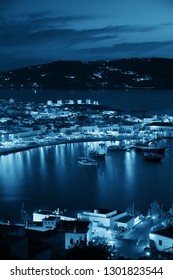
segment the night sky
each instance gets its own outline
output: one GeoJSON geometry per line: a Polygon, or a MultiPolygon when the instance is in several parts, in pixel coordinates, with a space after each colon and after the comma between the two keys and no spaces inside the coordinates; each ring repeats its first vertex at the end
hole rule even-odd
{"type": "Polygon", "coordinates": [[[173,58],[173,0],[0,0],[0,9],[1,13],[0,22],[0,71],[14,69],[19,67],[37,64],[42,64],[53,61],[60,60],[91,60],[110,59],[134,57],[147,57],[151,56],[160,57],[173,58]]]}

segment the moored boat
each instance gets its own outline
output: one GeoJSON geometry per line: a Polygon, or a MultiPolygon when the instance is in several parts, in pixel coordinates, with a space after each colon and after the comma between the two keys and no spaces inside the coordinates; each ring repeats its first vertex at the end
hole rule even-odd
{"type": "Polygon", "coordinates": [[[99,163],[95,160],[90,158],[83,157],[79,157],[78,160],[78,164],[84,166],[95,166],[95,168],[98,164],[99,163]]]}
{"type": "Polygon", "coordinates": [[[147,152],[156,153],[163,154],[167,148],[168,148],[166,144],[153,143],[145,144],[144,144],[139,143],[135,145],[134,148],[138,151],[143,152],[147,152]]]}
{"type": "Polygon", "coordinates": [[[105,159],[105,153],[101,153],[97,151],[93,150],[92,150],[88,152],[90,153],[88,154],[92,157],[90,158],[99,159],[105,159]]]}
{"type": "Polygon", "coordinates": [[[158,161],[156,162],[161,161],[162,157],[162,155],[154,152],[145,152],[143,155],[144,160],[153,161],[158,161]]]}
{"type": "Polygon", "coordinates": [[[118,151],[119,149],[119,151],[123,150],[127,150],[130,148],[124,145],[111,145],[107,147],[107,150],[110,151],[118,151]]]}

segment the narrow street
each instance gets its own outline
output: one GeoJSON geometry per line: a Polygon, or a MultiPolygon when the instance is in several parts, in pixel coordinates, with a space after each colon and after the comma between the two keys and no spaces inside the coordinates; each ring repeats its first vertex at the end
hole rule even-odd
{"type": "Polygon", "coordinates": [[[143,250],[149,246],[149,233],[153,224],[153,222],[148,220],[144,220],[144,221],[137,225],[133,228],[123,233],[123,234],[120,238],[115,241],[115,246],[118,252],[118,255],[123,257],[126,259],[137,259],[144,256],[147,256],[147,251],[143,250]]]}

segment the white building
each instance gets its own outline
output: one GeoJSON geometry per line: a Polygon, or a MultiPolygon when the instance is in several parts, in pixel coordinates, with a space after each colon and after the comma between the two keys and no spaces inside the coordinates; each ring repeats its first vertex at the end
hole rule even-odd
{"type": "Polygon", "coordinates": [[[48,100],[47,103],[48,106],[52,106],[53,105],[52,100],[48,100]]]}
{"type": "Polygon", "coordinates": [[[99,127],[95,125],[96,126],[85,126],[79,127],[79,131],[82,133],[89,134],[98,133],[99,131],[99,127]]]}
{"type": "Polygon", "coordinates": [[[64,127],[59,129],[59,131],[60,133],[69,134],[73,133],[78,132],[78,127],[76,126],[72,126],[68,127],[64,127]]]}
{"type": "Polygon", "coordinates": [[[147,124],[153,122],[157,121],[157,115],[153,115],[155,116],[152,116],[148,117],[150,116],[143,118],[143,122],[147,124]]]}
{"type": "Polygon", "coordinates": [[[82,245],[83,244],[87,245],[88,243],[91,239],[91,223],[83,221],[63,221],[60,226],[59,231],[64,231],[65,237],[65,249],[69,249],[74,247],[75,245],[78,246],[82,245]]]}
{"type": "Polygon", "coordinates": [[[134,131],[139,129],[141,126],[141,124],[139,123],[129,123],[125,124],[120,124],[119,127],[119,132],[122,133],[130,133],[134,132],[134,131]]]}
{"type": "Polygon", "coordinates": [[[78,219],[84,221],[88,221],[92,222],[92,237],[101,237],[106,238],[111,240],[113,232],[116,226],[120,227],[129,228],[133,227],[136,224],[140,222],[140,221],[139,217],[135,217],[129,216],[127,212],[119,212],[116,210],[109,210],[102,209],[98,210],[90,211],[85,211],[81,213],[78,213],[78,219]]]}
{"type": "Polygon", "coordinates": [[[91,100],[90,99],[86,99],[86,104],[91,104],[91,100]]]}
{"type": "Polygon", "coordinates": [[[77,104],[82,104],[82,100],[80,99],[78,99],[77,102],[77,104]]]}
{"type": "Polygon", "coordinates": [[[119,132],[119,125],[117,124],[112,124],[114,125],[100,126],[99,127],[99,132],[102,132],[107,133],[111,135],[113,135],[119,132]]]}
{"type": "Polygon", "coordinates": [[[113,210],[99,209],[100,210],[87,211],[81,212],[83,213],[78,213],[77,217],[79,220],[88,221],[92,222],[93,227],[99,227],[97,226],[103,227],[109,229],[113,229],[115,225],[115,221],[119,218],[124,216],[125,214],[126,216],[126,212],[118,212],[117,210],[113,210]]]}
{"type": "Polygon", "coordinates": [[[85,211],[81,213],[78,213],[77,218],[80,220],[90,221],[94,224],[95,224],[109,228],[113,228],[115,224],[115,222],[119,217],[123,217],[125,214],[126,216],[126,212],[119,212],[116,210],[98,209],[96,211],[96,209],[92,211],[85,211]]]}
{"type": "Polygon", "coordinates": [[[43,221],[43,219],[47,218],[52,215],[54,215],[54,211],[48,210],[40,210],[33,212],[33,220],[34,222],[38,222],[43,221]]]}
{"type": "Polygon", "coordinates": [[[116,222],[117,227],[121,227],[125,229],[130,229],[134,226],[140,222],[140,218],[139,216],[135,217],[134,217],[130,215],[129,216],[127,212],[125,216],[124,214],[124,216],[117,219],[116,222]]]}
{"type": "Polygon", "coordinates": [[[69,211],[70,212],[66,211],[59,211],[59,209],[58,209],[54,211],[48,210],[40,210],[33,212],[33,222],[38,222],[42,221],[47,218],[52,217],[56,217],[61,219],[59,220],[69,221],[73,221],[77,220],[77,214],[75,217],[75,214],[74,214],[69,211]]]}
{"type": "Polygon", "coordinates": [[[62,100],[57,100],[57,105],[60,106],[62,105],[62,100]]]}
{"type": "Polygon", "coordinates": [[[60,220],[60,217],[56,216],[50,216],[43,219],[43,228],[50,229],[55,229],[60,220]]]}
{"type": "Polygon", "coordinates": [[[154,133],[158,133],[163,137],[173,137],[173,123],[166,122],[164,123],[155,122],[151,123],[145,126],[145,128],[146,130],[154,133]]]}
{"type": "Polygon", "coordinates": [[[150,242],[154,242],[153,243],[156,247],[157,250],[162,251],[169,252],[173,253],[173,226],[160,230],[156,231],[149,234],[150,242]]]}

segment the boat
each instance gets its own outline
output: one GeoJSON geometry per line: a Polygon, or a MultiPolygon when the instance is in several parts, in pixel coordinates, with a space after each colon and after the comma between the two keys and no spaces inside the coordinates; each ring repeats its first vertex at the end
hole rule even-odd
{"type": "Polygon", "coordinates": [[[162,155],[155,152],[145,152],[143,155],[144,160],[153,161],[157,161],[158,162],[159,161],[160,162],[162,158],[162,155]]]}
{"type": "Polygon", "coordinates": [[[119,150],[119,151],[123,150],[127,150],[130,148],[128,146],[122,145],[111,145],[107,147],[107,150],[110,151],[115,151],[119,150]]]}
{"type": "Polygon", "coordinates": [[[78,164],[84,166],[92,166],[96,167],[98,164],[99,163],[95,160],[90,158],[82,157],[78,157],[78,164]]]}
{"type": "Polygon", "coordinates": [[[101,153],[97,151],[93,150],[92,150],[88,152],[90,153],[88,154],[92,157],[90,158],[99,159],[97,160],[101,159],[105,159],[105,153],[101,153]]]}
{"type": "Polygon", "coordinates": [[[153,86],[137,86],[125,85],[125,88],[128,89],[145,89],[143,90],[150,89],[155,89],[155,87],[153,86]]]}
{"type": "Polygon", "coordinates": [[[163,154],[167,148],[168,147],[164,144],[155,143],[145,144],[139,143],[137,144],[133,147],[137,150],[135,151],[146,152],[147,152],[163,154]]]}

